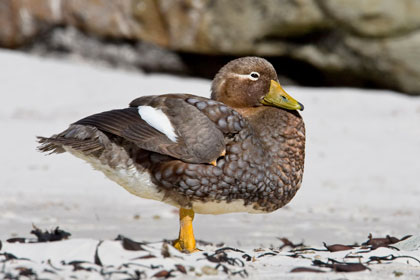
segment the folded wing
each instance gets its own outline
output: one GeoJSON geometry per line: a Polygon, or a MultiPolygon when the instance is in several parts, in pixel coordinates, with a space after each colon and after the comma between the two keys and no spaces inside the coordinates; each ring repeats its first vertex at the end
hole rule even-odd
{"type": "MultiPolygon", "coordinates": [[[[225,138],[240,131],[246,125],[246,121],[234,110],[221,103],[205,98],[182,94],[170,94],[158,96],[145,96],[132,101],[129,108],[107,111],[89,116],[74,123],[64,132],[49,138],[40,138],[44,146],[44,150],[59,152],[63,150],[60,146],[69,146],[82,152],[95,151],[102,147],[97,136],[93,138],[82,134],[86,133],[86,128],[94,128],[102,132],[111,139],[121,138],[134,144],[142,149],[170,156],[189,163],[210,163],[224,153],[226,148],[225,138]]],[[[96,133],[91,135],[102,135],[96,133]]]]}

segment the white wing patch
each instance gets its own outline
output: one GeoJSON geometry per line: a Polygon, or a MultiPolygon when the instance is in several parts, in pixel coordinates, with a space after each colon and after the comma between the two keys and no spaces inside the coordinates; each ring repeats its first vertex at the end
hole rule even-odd
{"type": "Polygon", "coordinates": [[[138,106],[138,112],[141,118],[154,128],[167,136],[171,141],[176,142],[177,140],[177,135],[169,119],[163,111],[150,106],[138,106]]]}

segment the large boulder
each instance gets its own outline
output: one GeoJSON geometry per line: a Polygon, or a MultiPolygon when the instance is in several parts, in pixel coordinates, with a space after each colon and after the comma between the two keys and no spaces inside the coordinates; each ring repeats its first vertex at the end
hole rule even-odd
{"type": "Polygon", "coordinates": [[[267,0],[263,1],[247,0],[86,0],[1,0],[0,5],[0,46],[14,48],[23,46],[56,27],[71,26],[93,36],[124,41],[147,41],[169,50],[209,55],[230,55],[234,56],[253,55],[281,57],[301,63],[316,70],[325,84],[385,87],[413,94],[420,94],[420,15],[420,0],[267,0]]]}

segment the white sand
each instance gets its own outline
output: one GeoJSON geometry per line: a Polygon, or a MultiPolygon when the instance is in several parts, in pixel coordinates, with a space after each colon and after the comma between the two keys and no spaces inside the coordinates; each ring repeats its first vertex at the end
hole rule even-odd
{"type": "MultiPolygon", "coordinates": [[[[13,275],[22,267],[33,269],[39,278],[56,279],[52,276],[61,275],[65,280],[74,275],[78,279],[102,279],[99,277],[112,273],[112,279],[127,279],[127,274],[134,275],[135,269],[143,271],[148,278],[163,270],[169,271],[174,270],[173,275],[180,279],[196,279],[195,276],[205,276],[201,279],[222,279],[233,278],[240,279],[246,275],[251,279],[335,279],[341,276],[345,279],[389,279],[395,273],[402,273],[404,279],[417,279],[420,274],[420,263],[414,259],[420,256],[418,251],[407,251],[401,252],[386,248],[380,248],[366,253],[364,249],[356,248],[350,250],[335,252],[316,251],[312,250],[297,251],[299,258],[289,257],[294,254],[290,249],[281,251],[266,249],[256,250],[248,250],[237,252],[230,250],[225,250],[227,259],[220,262],[229,271],[223,272],[223,266],[217,267],[218,263],[207,259],[206,255],[218,257],[214,253],[217,248],[209,246],[202,248],[206,251],[192,254],[182,254],[172,247],[168,247],[169,257],[164,258],[161,254],[163,243],[155,243],[142,245],[142,251],[132,251],[124,250],[119,241],[100,241],[89,239],[76,239],[59,242],[27,244],[5,244],[3,250],[21,258],[30,258],[6,262],[5,272],[9,272],[13,275]],[[365,263],[377,256],[392,256],[397,258],[392,261],[372,261],[368,266],[369,270],[348,273],[340,272],[332,272],[330,268],[312,266],[312,262],[316,260],[325,263],[331,258],[340,262],[365,263]],[[326,272],[324,273],[293,273],[289,271],[299,267],[312,268],[326,272]],[[93,269],[91,271],[77,270],[71,265],[72,261],[83,262],[80,267],[93,269]],[[187,276],[176,269],[176,265],[182,265],[188,272],[187,276]],[[96,255],[100,261],[100,265],[94,263],[96,255]],[[146,256],[154,256],[151,258],[141,258],[146,256]],[[249,256],[248,261],[244,256],[245,254],[249,256]]],[[[5,258],[0,256],[0,262],[5,258]]]]}
{"type": "MultiPolygon", "coordinates": [[[[173,77],[165,75],[149,75],[99,68],[88,65],[36,58],[19,53],[0,50],[0,92],[1,96],[0,125],[2,138],[0,148],[0,241],[16,235],[28,237],[32,222],[41,228],[52,228],[58,225],[73,234],[72,238],[113,239],[120,233],[137,240],[159,241],[176,237],[178,228],[177,215],[173,208],[163,204],[134,197],[80,160],[67,154],[47,157],[36,151],[35,135],[47,136],[64,130],[68,124],[93,113],[126,106],[133,99],[144,94],[179,93],[186,92],[209,96],[210,82],[205,80],[173,77]]],[[[369,232],[376,236],[393,235],[397,237],[420,232],[420,191],[420,98],[406,96],[389,91],[349,89],[335,89],[287,87],[289,93],[305,105],[304,117],[307,130],[307,153],[303,186],[291,203],[286,207],[268,215],[235,214],[215,216],[197,214],[195,224],[196,238],[216,243],[220,242],[248,250],[260,246],[281,245],[276,237],[286,237],[297,242],[303,241],[308,245],[320,247],[323,241],[329,243],[349,243],[365,241],[369,232]]]]}

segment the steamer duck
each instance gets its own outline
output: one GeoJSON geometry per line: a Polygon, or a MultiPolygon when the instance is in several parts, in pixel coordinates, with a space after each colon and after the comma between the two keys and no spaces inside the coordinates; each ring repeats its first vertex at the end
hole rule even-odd
{"type": "Polygon", "coordinates": [[[297,110],[303,110],[303,105],[287,94],[280,85],[275,69],[267,60],[256,57],[245,57],[231,61],[218,72],[212,83],[210,99],[188,94],[171,94],[144,96],[133,100],[127,108],[108,111],[92,115],[73,123],[65,131],[47,138],[38,137],[40,151],[50,153],[68,152],[88,162],[95,168],[136,196],[161,201],[179,208],[180,230],[178,238],[173,245],[181,251],[192,252],[197,251],[193,231],[192,224],[194,213],[207,214],[218,214],[236,212],[269,213],[287,204],[300,187],[304,168],[305,142],[305,129],[303,120],[297,110]]]}

